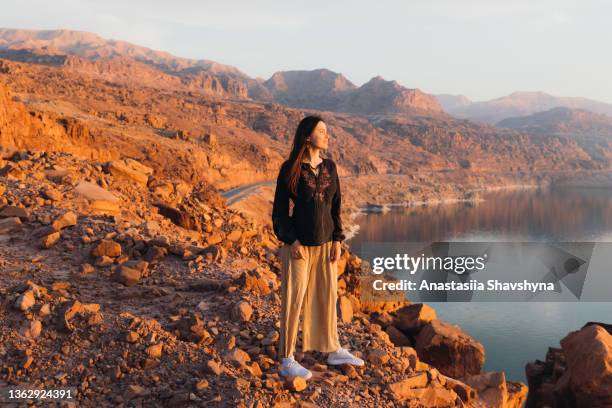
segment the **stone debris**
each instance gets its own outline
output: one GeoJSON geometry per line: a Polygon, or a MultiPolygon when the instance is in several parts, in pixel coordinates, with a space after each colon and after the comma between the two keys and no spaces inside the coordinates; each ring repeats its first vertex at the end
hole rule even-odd
{"type": "Polygon", "coordinates": [[[65,213],[61,216],[56,219],[52,224],[52,228],[56,231],[60,231],[64,228],[77,225],[77,214],[71,211],[65,213]]]}
{"type": "Polygon", "coordinates": [[[550,347],[544,361],[537,360],[526,365],[526,372],[529,388],[529,395],[527,401],[527,407],[550,406],[562,406],[568,401],[575,401],[577,407],[595,407],[600,408],[612,406],[612,327],[609,323],[589,322],[580,329],[570,333],[560,341],[561,348],[550,347]]]}
{"type": "Polygon", "coordinates": [[[106,256],[112,258],[120,256],[122,252],[122,249],[120,244],[112,240],[105,239],[95,246],[91,252],[91,256],[98,257],[106,256]]]}
{"type": "Polygon", "coordinates": [[[439,321],[430,306],[398,301],[387,303],[366,300],[362,293],[360,260],[343,247],[338,274],[338,322],[341,343],[366,361],[365,367],[325,365],[325,353],[297,351],[295,358],[314,373],[310,380],[279,377],[280,260],[277,252],[280,245],[269,226],[258,225],[228,207],[205,185],[188,186],[175,180],[167,180],[130,159],[91,163],[66,154],[24,154],[19,168],[25,175],[44,169],[42,177],[0,178],[6,203],[1,205],[0,234],[12,244],[0,246],[0,265],[3,271],[0,294],[10,304],[0,327],[1,347],[0,380],[10,384],[34,381],[49,387],[72,386],[78,388],[78,406],[198,406],[204,404],[227,406],[354,406],[375,407],[408,406],[441,407],[485,403],[501,396],[508,408],[519,407],[527,389],[496,375],[483,373],[484,348],[460,329],[439,321]]]}

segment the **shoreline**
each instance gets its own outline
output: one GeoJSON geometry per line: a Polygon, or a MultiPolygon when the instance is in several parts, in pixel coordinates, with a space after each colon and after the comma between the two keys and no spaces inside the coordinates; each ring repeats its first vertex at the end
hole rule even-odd
{"type": "Polygon", "coordinates": [[[486,200],[477,194],[483,192],[523,190],[537,189],[542,187],[551,188],[551,183],[532,184],[516,183],[515,184],[501,185],[467,190],[464,195],[474,194],[474,197],[466,198],[458,197],[436,198],[398,202],[393,202],[378,204],[368,204],[359,206],[348,213],[348,218],[346,240],[352,239],[359,233],[360,227],[355,221],[357,217],[375,213],[387,213],[393,209],[404,208],[427,207],[431,205],[445,205],[461,203],[478,203],[486,200]]]}

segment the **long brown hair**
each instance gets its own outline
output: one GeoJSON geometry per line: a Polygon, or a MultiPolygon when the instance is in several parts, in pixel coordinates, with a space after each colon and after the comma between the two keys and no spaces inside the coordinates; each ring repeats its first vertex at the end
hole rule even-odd
{"type": "Polygon", "coordinates": [[[319,122],[324,121],[320,116],[311,115],[302,119],[298,125],[296,130],[291,152],[289,158],[291,165],[289,175],[288,185],[289,189],[292,193],[297,195],[297,186],[299,181],[301,170],[301,166],[308,144],[307,139],[308,139],[319,122]]]}

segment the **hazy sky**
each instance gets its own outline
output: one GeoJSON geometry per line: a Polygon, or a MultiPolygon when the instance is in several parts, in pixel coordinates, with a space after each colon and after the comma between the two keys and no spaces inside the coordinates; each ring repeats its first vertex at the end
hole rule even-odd
{"type": "Polygon", "coordinates": [[[0,27],[44,29],[66,28],[94,32],[104,37],[125,40],[185,57],[209,59],[235,66],[250,76],[267,78],[277,70],[326,68],[342,73],[357,86],[377,75],[432,93],[464,94],[474,100],[490,99],[516,91],[543,91],[559,96],[584,96],[612,103],[612,0],[497,0],[313,1],[180,1],[154,1],[24,0],[20,1],[2,1],[0,27]]]}

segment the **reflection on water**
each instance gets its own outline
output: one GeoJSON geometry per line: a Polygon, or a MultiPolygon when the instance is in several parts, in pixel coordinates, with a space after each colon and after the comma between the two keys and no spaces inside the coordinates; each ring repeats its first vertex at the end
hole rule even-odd
{"type": "MultiPolygon", "coordinates": [[[[527,190],[491,193],[485,196],[485,200],[473,206],[464,203],[396,210],[383,214],[369,214],[356,219],[360,226],[359,234],[349,241],[353,250],[359,253],[361,242],[410,241],[414,242],[451,241],[592,241],[605,242],[612,241],[612,192],[608,189],[565,188],[559,189],[527,190]]],[[[439,318],[459,325],[486,347],[485,371],[505,371],[509,379],[525,381],[524,367],[527,362],[544,358],[549,346],[559,347],[559,341],[570,331],[578,329],[588,321],[609,321],[612,314],[612,303],[476,303],[430,303],[438,312],[439,318]]]]}
{"type": "Polygon", "coordinates": [[[612,231],[612,191],[604,189],[567,188],[565,189],[545,189],[490,193],[484,196],[485,200],[474,205],[466,203],[452,204],[396,210],[383,214],[370,214],[357,218],[360,228],[358,235],[351,240],[351,245],[357,246],[363,241],[420,241],[471,240],[512,240],[531,241],[536,240],[569,241],[601,241],[604,236],[612,231]]]}

